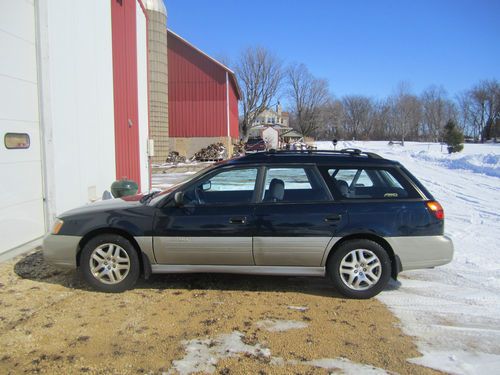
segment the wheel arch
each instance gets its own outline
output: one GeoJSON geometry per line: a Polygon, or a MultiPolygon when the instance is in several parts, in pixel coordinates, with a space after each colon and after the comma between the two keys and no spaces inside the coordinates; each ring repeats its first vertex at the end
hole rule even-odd
{"type": "Polygon", "coordinates": [[[322,265],[326,268],[330,258],[341,245],[346,242],[352,240],[370,240],[377,243],[384,248],[387,252],[391,261],[391,278],[397,279],[398,274],[402,271],[401,261],[398,256],[394,251],[390,244],[381,236],[370,233],[358,233],[354,234],[351,234],[341,238],[335,242],[333,244],[328,251],[323,260],[322,265]]]}
{"type": "Polygon", "coordinates": [[[141,275],[147,278],[151,275],[151,264],[149,259],[147,255],[143,252],[138,243],[133,236],[124,230],[116,228],[99,228],[91,231],[84,235],[80,241],[78,245],[76,256],[76,264],[78,268],[80,266],[80,262],[81,254],[82,250],[89,240],[99,235],[104,234],[114,234],[119,235],[127,239],[132,245],[137,252],[140,264],[141,275]]]}

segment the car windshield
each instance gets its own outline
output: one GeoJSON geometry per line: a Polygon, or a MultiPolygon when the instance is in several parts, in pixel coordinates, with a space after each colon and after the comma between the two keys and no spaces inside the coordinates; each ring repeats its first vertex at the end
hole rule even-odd
{"type": "Polygon", "coordinates": [[[253,139],[249,139],[247,143],[248,144],[255,144],[259,143],[263,141],[261,138],[257,138],[253,139]]]}
{"type": "Polygon", "coordinates": [[[204,168],[194,174],[187,175],[182,179],[171,186],[162,191],[155,195],[153,199],[148,204],[153,205],[157,203],[166,196],[179,187],[191,181],[219,165],[219,163],[217,163],[204,168]]]}

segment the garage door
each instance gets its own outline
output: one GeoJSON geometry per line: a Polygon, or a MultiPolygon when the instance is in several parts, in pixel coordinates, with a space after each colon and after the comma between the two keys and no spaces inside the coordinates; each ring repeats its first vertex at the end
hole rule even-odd
{"type": "Polygon", "coordinates": [[[0,60],[0,255],[6,252],[43,236],[45,230],[44,215],[40,130],[39,122],[35,30],[35,13],[33,1],[8,1],[0,0],[0,60]]]}

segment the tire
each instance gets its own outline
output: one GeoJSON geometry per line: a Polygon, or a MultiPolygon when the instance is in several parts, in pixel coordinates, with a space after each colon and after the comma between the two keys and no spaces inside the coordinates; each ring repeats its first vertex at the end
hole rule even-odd
{"type": "Polygon", "coordinates": [[[369,240],[360,239],[346,241],[336,250],[329,259],[327,265],[327,274],[333,282],[336,289],[345,297],[357,299],[368,299],[380,293],[386,286],[391,276],[391,261],[388,254],[384,248],[376,242],[369,240]]]}
{"type": "Polygon", "coordinates": [[[119,235],[113,234],[103,234],[92,238],[86,243],[82,250],[80,258],[80,269],[86,282],[98,291],[112,293],[118,293],[132,288],[138,280],[140,273],[140,263],[137,251],[131,243],[125,238],[119,235]]]}

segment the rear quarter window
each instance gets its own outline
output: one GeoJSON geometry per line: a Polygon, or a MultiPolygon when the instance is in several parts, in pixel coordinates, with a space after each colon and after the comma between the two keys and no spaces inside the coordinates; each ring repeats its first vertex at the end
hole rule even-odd
{"type": "Polygon", "coordinates": [[[361,168],[349,167],[327,167],[322,171],[327,181],[329,186],[336,194],[344,199],[365,199],[390,200],[420,198],[419,194],[413,187],[400,173],[396,168],[388,168],[366,167],[361,168]]]}

